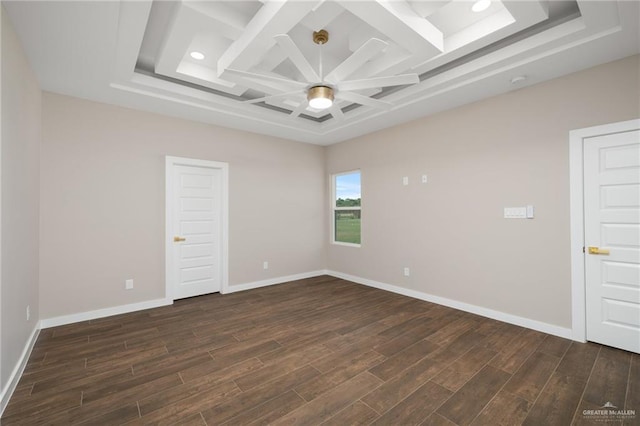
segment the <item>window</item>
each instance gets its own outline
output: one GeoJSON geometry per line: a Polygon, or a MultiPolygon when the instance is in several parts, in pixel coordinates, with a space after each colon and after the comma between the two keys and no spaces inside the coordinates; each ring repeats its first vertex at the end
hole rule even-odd
{"type": "Polygon", "coordinates": [[[355,245],[359,246],[361,243],[361,177],[360,170],[332,175],[332,197],[333,231],[333,242],[350,245],[355,245]]]}

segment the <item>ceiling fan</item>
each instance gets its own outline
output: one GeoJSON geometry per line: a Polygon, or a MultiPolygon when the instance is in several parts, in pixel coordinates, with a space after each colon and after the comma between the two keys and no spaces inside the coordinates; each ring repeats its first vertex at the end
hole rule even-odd
{"type": "MultiPolygon", "coordinates": [[[[419,77],[416,73],[352,80],[345,80],[366,62],[388,46],[385,41],[375,38],[370,39],[328,74],[324,77],[322,66],[322,51],[320,51],[319,72],[315,71],[298,47],[287,34],[275,35],[275,40],[304,78],[306,82],[275,76],[231,69],[226,69],[225,72],[249,82],[261,82],[270,86],[271,91],[281,92],[250,100],[244,102],[253,104],[279,98],[296,98],[300,100],[299,106],[291,112],[291,116],[298,116],[309,107],[318,110],[327,109],[334,118],[339,119],[345,118],[342,111],[333,101],[336,99],[387,110],[394,108],[392,103],[370,97],[357,92],[359,90],[414,84],[419,83],[419,77]]],[[[313,42],[321,46],[328,42],[330,36],[326,30],[321,30],[313,33],[313,42]]]]}

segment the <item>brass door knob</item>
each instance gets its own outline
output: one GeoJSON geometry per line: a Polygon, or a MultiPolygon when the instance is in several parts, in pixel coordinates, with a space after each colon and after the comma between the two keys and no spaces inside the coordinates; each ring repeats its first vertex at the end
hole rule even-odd
{"type": "Polygon", "coordinates": [[[589,254],[604,255],[608,255],[610,254],[610,250],[606,249],[604,249],[597,247],[591,246],[589,247],[588,248],[588,252],[589,254]]]}
{"type": "Polygon", "coordinates": [[[181,237],[177,236],[174,236],[173,241],[176,242],[181,242],[186,241],[186,238],[181,237]]]}

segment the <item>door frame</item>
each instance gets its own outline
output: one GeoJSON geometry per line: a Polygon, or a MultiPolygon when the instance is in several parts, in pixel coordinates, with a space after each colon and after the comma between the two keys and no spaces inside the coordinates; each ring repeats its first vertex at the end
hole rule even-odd
{"type": "Polygon", "coordinates": [[[174,186],[175,177],[173,171],[175,165],[184,166],[191,166],[217,169],[221,171],[221,198],[222,202],[221,221],[221,274],[222,272],[220,293],[223,294],[227,293],[229,284],[228,276],[229,264],[229,244],[228,240],[229,230],[229,193],[228,189],[229,183],[229,163],[172,156],[165,156],[165,163],[165,272],[165,298],[172,301],[174,300],[173,283],[171,277],[170,271],[173,252],[172,230],[173,224],[173,211],[172,206],[175,201],[174,186]]]}
{"type": "Polygon", "coordinates": [[[585,256],[583,250],[585,246],[584,213],[584,164],[583,160],[585,139],[630,131],[640,129],[640,119],[626,121],[607,124],[580,129],[570,131],[569,149],[570,153],[570,222],[571,244],[571,277],[572,321],[572,339],[581,342],[586,342],[586,289],[585,256]]]}

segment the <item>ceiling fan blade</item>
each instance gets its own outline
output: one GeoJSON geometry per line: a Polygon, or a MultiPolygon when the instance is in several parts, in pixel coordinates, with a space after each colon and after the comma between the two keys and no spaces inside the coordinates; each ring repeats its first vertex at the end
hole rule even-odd
{"type": "Polygon", "coordinates": [[[338,83],[338,89],[342,91],[348,91],[366,89],[387,87],[392,86],[414,84],[419,83],[419,78],[417,74],[404,74],[402,75],[370,78],[366,79],[345,81],[338,83]]]}
{"type": "Polygon", "coordinates": [[[385,110],[391,110],[394,106],[393,104],[388,102],[372,98],[367,96],[352,92],[340,92],[336,94],[336,98],[363,105],[377,108],[385,110]]]}
{"type": "Polygon", "coordinates": [[[344,61],[339,65],[330,73],[326,77],[327,81],[336,82],[344,79],[350,76],[366,62],[389,45],[389,44],[382,40],[373,37],[366,42],[344,61]]]}
{"type": "Polygon", "coordinates": [[[222,74],[228,74],[232,76],[236,76],[241,78],[245,80],[254,81],[260,81],[274,83],[282,87],[288,88],[287,90],[305,90],[308,84],[275,76],[274,76],[243,71],[232,69],[226,69],[222,74]]]}
{"type": "Polygon", "coordinates": [[[290,114],[291,117],[297,117],[304,112],[307,108],[308,104],[305,99],[305,101],[301,102],[290,114]]]}
{"type": "Polygon", "coordinates": [[[321,80],[320,78],[297,46],[289,36],[285,34],[281,34],[274,37],[277,43],[285,52],[289,58],[298,69],[307,81],[311,83],[318,82],[321,80]]]}
{"type": "Polygon", "coordinates": [[[337,104],[338,103],[335,103],[330,107],[329,112],[333,117],[335,119],[339,121],[341,121],[345,119],[344,114],[340,108],[337,104]]]}
{"type": "Polygon", "coordinates": [[[259,103],[273,99],[283,98],[296,96],[299,97],[304,93],[296,89],[296,91],[289,92],[272,95],[262,97],[248,100],[242,101],[242,103],[251,104],[259,103]]]}

